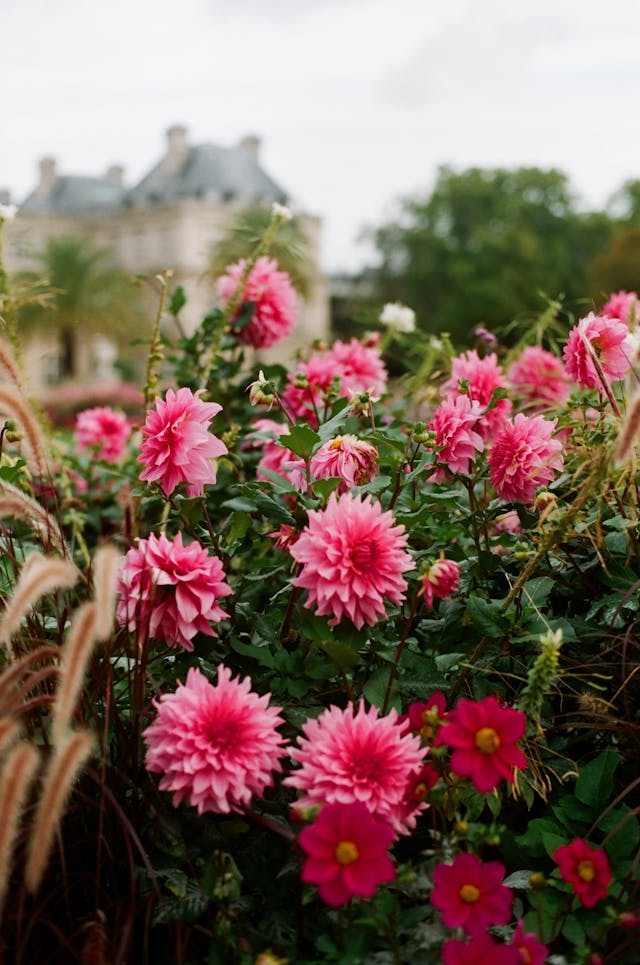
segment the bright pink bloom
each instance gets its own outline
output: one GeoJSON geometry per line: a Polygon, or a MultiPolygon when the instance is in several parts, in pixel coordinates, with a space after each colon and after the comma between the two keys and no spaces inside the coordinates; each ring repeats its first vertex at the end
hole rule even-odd
{"type": "Polygon", "coordinates": [[[491,963],[491,965],[524,965],[525,960],[520,957],[519,952],[510,946],[498,945],[489,934],[483,933],[477,935],[467,942],[460,941],[455,939],[445,942],[442,947],[442,965],[480,965],[480,963],[491,963]]]}
{"type": "Polygon", "coordinates": [[[523,920],[519,920],[515,930],[509,947],[517,951],[518,955],[517,961],[519,965],[543,965],[547,961],[548,953],[548,947],[540,941],[534,932],[525,933],[523,920]]]}
{"type": "Polygon", "coordinates": [[[300,534],[296,528],[287,524],[281,524],[278,530],[272,533],[267,534],[269,538],[274,540],[274,544],[277,548],[288,551],[291,545],[296,542],[300,534]]]}
{"type": "Polygon", "coordinates": [[[526,347],[518,360],[511,365],[508,371],[509,378],[516,392],[530,409],[538,409],[553,405],[560,405],[566,401],[570,394],[570,385],[561,359],[539,346],[526,347]]]}
{"type": "Polygon", "coordinates": [[[415,733],[419,733],[425,742],[430,745],[434,743],[435,737],[440,726],[447,719],[446,704],[446,699],[443,693],[438,691],[433,693],[426,702],[412,702],[409,706],[407,714],[400,717],[397,722],[406,729],[415,733]]]}
{"type": "Polygon", "coordinates": [[[429,569],[421,578],[425,601],[428,607],[432,608],[434,598],[445,600],[451,596],[457,587],[460,579],[460,567],[458,563],[447,559],[439,559],[432,564],[429,569]]]}
{"type": "Polygon", "coordinates": [[[224,813],[242,810],[248,806],[253,795],[261,795],[273,782],[272,771],[281,772],[280,758],[286,754],[285,740],[276,730],[285,722],[279,715],[281,708],[268,706],[270,695],[260,696],[251,690],[251,679],[232,678],[230,670],[220,663],[215,686],[197,669],[189,669],[185,684],[179,683],[175,693],[164,694],[153,704],[158,712],[156,719],[143,733],[147,748],[145,763],[148,770],[161,774],[160,789],[174,792],[173,802],[176,807],[185,799],[201,813],[209,811],[224,813]]]}
{"type": "Polygon", "coordinates": [[[635,292],[628,292],[622,290],[612,294],[602,308],[600,314],[605,317],[618,319],[624,322],[628,327],[632,318],[637,318],[638,308],[638,294],[635,292]]]}
{"type": "Polygon", "coordinates": [[[488,697],[478,702],[462,698],[454,710],[449,711],[446,725],[440,728],[436,738],[436,744],[454,748],[450,766],[453,773],[463,777],[469,777],[477,790],[486,793],[491,791],[504,779],[514,784],[514,769],[524,770],[528,766],[526,757],[516,743],[523,736],[526,726],[526,717],[521,711],[501,706],[495,697],[488,697]]]}
{"type": "Polygon", "coordinates": [[[609,885],[613,877],[605,850],[593,848],[580,838],[576,838],[571,842],[556,849],[552,856],[558,865],[562,878],[571,885],[582,904],[588,908],[594,907],[597,902],[606,897],[609,885]]]}
{"type": "MultiPolygon", "coordinates": [[[[251,320],[240,330],[232,329],[239,341],[258,349],[271,347],[288,335],[297,324],[298,309],[296,296],[288,273],[278,270],[277,261],[261,255],[252,267],[246,280],[233,321],[237,320],[247,302],[253,304],[251,320]]],[[[227,267],[226,272],[216,283],[216,292],[224,306],[235,297],[246,267],[246,261],[242,259],[238,263],[227,267]]]]}
{"type": "Polygon", "coordinates": [[[391,882],[395,877],[395,869],[392,861],[386,853],[394,838],[394,833],[388,824],[375,819],[362,803],[354,802],[343,804],[338,803],[324,805],[314,824],[302,830],[299,838],[300,844],[307,855],[301,874],[303,882],[317,885],[322,900],[333,906],[345,905],[353,896],[372,898],[379,884],[391,882]]]}
{"type": "Polygon", "coordinates": [[[335,341],[325,355],[325,359],[330,360],[334,367],[334,373],[340,377],[340,396],[347,397],[354,393],[369,391],[376,396],[381,396],[386,391],[388,376],[387,371],[378,348],[365,345],[356,338],[352,338],[349,342],[335,341]]]}
{"type": "Polygon", "coordinates": [[[484,448],[483,438],[477,430],[481,411],[480,405],[476,402],[471,402],[466,395],[457,395],[443,400],[434,413],[427,427],[435,433],[436,446],[440,448],[436,457],[438,462],[448,468],[439,468],[432,472],[429,477],[431,482],[440,482],[447,478],[447,471],[452,474],[469,474],[477,453],[484,448]]]}
{"type": "Polygon", "coordinates": [[[351,703],[346,709],[332,706],[323,711],[318,718],[308,720],[303,726],[304,737],[298,737],[298,747],[290,750],[290,757],[302,766],[285,779],[284,783],[304,793],[298,803],[299,808],[336,803],[346,804],[358,801],[365,805],[375,818],[388,822],[399,833],[415,825],[415,816],[427,806],[418,800],[413,811],[407,814],[404,800],[410,778],[420,772],[425,752],[418,737],[404,732],[398,725],[395,709],[383,717],[373,705],[367,712],[362,701],[356,713],[351,703]]]}
{"type": "Polygon", "coordinates": [[[419,812],[419,805],[426,800],[428,794],[439,781],[441,774],[428,760],[419,770],[411,775],[407,783],[404,796],[399,808],[398,816],[401,820],[405,820],[410,827],[415,827],[415,818],[419,812]]]}
{"type": "Polygon", "coordinates": [[[558,420],[547,420],[539,415],[529,417],[519,412],[512,421],[507,421],[492,443],[488,456],[492,483],[501,499],[531,504],[534,500],[536,488],[551,482],[557,472],[561,472],[564,466],[562,441],[551,438],[558,420]]]}
{"type": "Polygon", "coordinates": [[[126,443],[131,433],[131,427],[125,415],[117,412],[109,407],[98,406],[78,413],[74,436],[77,447],[81,451],[90,448],[95,448],[97,458],[114,464],[126,451],[126,443]]]}
{"type": "Polygon", "coordinates": [[[311,474],[314,478],[339,477],[343,480],[335,491],[340,494],[353,487],[370,481],[376,475],[378,453],[374,446],[352,435],[339,436],[323,444],[312,457],[310,463],[311,474]]]}
{"type": "Polygon", "coordinates": [[[128,551],[121,566],[118,584],[120,596],[117,612],[118,621],[145,640],[150,639],[163,640],[171,647],[181,646],[188,651],[193,651],[193,639],[199,631],[212,637],[217,635],[210,624],[224,619],[227,615],[218,604],[217,600],[233,592],[225,581],[225,575],[220,559],[211,555],[196,541],[183,547],[181,532],[171,542],[162,532],[158,538],[152,533],[148,539],[137,539],[137,545],[128,551]]]}
{"type": "Polygon", "coordinates": [[[451,865],[441,864],[433,870],[433,888],[430,901],[440,912],[443,923],[449,927],[461,927],[466,934],[475,936],[485,932],[489,926],[506,924],[511,917],[512,891],[502,884],[505,873],[505,867],[499,862],[483,862],[473,854],[459,853],[451,865]]]}
{"type": "Polygon", "coordinates": [[[590,348],[598,359],[605,376],[612,381],[622,379],[630,367],[630,360],[633,354],[633,345],[626,324],[616,318],[608,318],[590,313],[571,329],[563,354],[567,374],[584,389],[597,389],[604,395],[604,390],[590,351],[590,348]]]}
{"type": "Polygon", "coordinates": [[[346,617],[360,630],[364,624],[373,625],[386,614],[384,599],[398,605],[404,599],[407,583],[401,574],[413,568],[413,560],[403,549],[407,542],[404,526],[396,525],[391,511],[383,512],[380,503],[372,501],[370,496],[362,497],[348,493],[339,498],[332,492],[326,509],[317,511],[309,510],[309,523],[291,550],[292,557],[303,566],[301,572],[292,582],[308,591],[307,608],[315,607],[318,615],[331,617],[329,624],[333,626],[346,617]]]}
{"type": "Polygon", "coordinates": [[[313,428],[318,428],[318,414],[322,414],[324,407],[324,399],[334,377],[339,375],[336,369],[333,359],[324,354],[314,353],[307,362],[299,362],[295,373],[288,373],[287,378],[288,382],[282,394],[282,400],[289,413],[297,419],[308,421],[313,428]],[[307,384],[303,387],[300,383],[300,375],[307,384]]]}
{"type": "MultiPolygon", "coordinates": [[[[478,402],[481,410],[485,409],[490,403],[494,390],[501,388],[508,389],[509,385],[497,361],[497,357],[494,352],[481,359],[475,350],[470,350],[452,359],[451,378],[441,386],[441,393],[444,398],[455,397],[461,393],[459,381],[469,382],[468,394],[472,401],[478,402]]],[[[502,425],[512,409],[512,402],[506,398],[498,401],[493,409],[481,417],[477,430],[485,441],[491,438],[502,425]]],[[[461,394],[467,395],[466,391],[461,394]]]]}
{"type": "Polygon", "coordinates": [[[140,448],[139,460],[145,467],[139,479],[158,483],[165,496],[169,496],[181,482],[187,483],[187,493],[190,497],[203,495],[204,484],[215,483],[217,474],[211,461],[227,453],[227,446],[208,430],[212,419],[222,408],[219,404],[203,402],[199,397],[203,390],[199,390],[194,394],[189,388],[181,388],[176,392],[169,388],[165,401],[159,397],[155,399],[155,408],[148,411],[142,433],[145,438],[140,448]]]}

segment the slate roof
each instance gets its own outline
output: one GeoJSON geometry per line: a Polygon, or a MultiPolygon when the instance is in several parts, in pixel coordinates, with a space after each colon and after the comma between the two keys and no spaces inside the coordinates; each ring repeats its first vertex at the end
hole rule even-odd
{"type": "Polygon", "coordinates": [[[63,175],[57,177],[51,193],[47,198],[41,198],[35,189],[21,205],[21,211],[30,212],[50,212],[75,214],[114,210],[122,207],[127,193],[125,189],[107,178],[63,175]]]}

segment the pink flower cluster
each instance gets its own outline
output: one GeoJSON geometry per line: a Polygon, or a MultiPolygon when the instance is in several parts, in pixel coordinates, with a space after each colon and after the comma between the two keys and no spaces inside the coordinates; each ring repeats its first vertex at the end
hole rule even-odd
{"type": "Polygon", "coordinates": [[[512,500],[528,504],[533,503],[536,488],[551,482],[557,472],[561,472],[564,466],[562,441],[551,438],[558,420],[549,421],[538,415],[530,417],[518,412],[512,421],[507,421],[495,438],[489,452],[488,459],[492,483],[501,499],[508,501],[512,500]]]}
{"type": "Polygon", "coordinates": [[[154,704],[158,717],[143,733],[147,748],[145,764],[148,770],[161,774],[160,789],[174,792],[173,802],[176,807],[184,800],[197,808],[199,814],[209,811],[224,813],[242,810],[248,806],[253,795],[261,795],[273,782],[273,772],[281,772],[280,758],[285,755],[284,739],[276,729],[284,723],[279,713],[281,708],[268,706],[270,695],[260,696],[252,691],[250,678],[232,678],[230,670],[221,664],[217,672],[217,683],[213,686],[198,669],[189,669],[185,684],[179,683],[175,693],[163,694],[154,704]]]}
{"type": "Polygon", "coordinates": [[[521,355],[509,368],[508,375],[513,387],[528,409],[535,411],[551,406],[564,404],[570,394],[570,384],[561,359],[539,346],[531,346],[524,349],[521,355]]]}
{"type": "Polygon", "coordinates": [[[181,532],[171,541],[162,532],[158,538],[152,533],[148,539],[137,539],[137,545],[128,551],[121,566],[118,582],[119,600],[117,611],[118,621],[145,641],[149,639],[163,640],[171,647],[181,646],[188,651],[193,651],[193,639],[198,632],[216,637],[210,623],[222,621],[227,615],[216,602],[233,592],[225,581],[225,575],[220,559],[210,556],[197,540],[184,547],[181,532]]]}
{"type": "Polygon", "coordinates": [[[112,463],[117,462],[126,450],[126,444],[131,432],[131,427],[125,415],[105,406],[98,406],[80,412],[77,417],[74,436],[76,444],[79,450],[93,449],[97,458],[112,463]]]}
{"type": "Polygon", "coordinates": [[[342,481],[336,490],[339,495],[356,486],[370,481],[376,473],[378,453],[373,445],[348,434],[333,439],[323,444],[313,455],[310,462],[311,475],[316,479],[331,477],[340,477],[342,481]]]}
{"type": "Polygon", "coordinates": [[[617,318],[598,316],[590,312],[586,317],[579,320],[578,324],[571,329],[563,354],[568,375],[584,389],[597,389],[604,395],[605,390],[593,358],[594,353],[606,378],[613,381],[623,378],[630,367],[633,348],[627,325],[617,318]]]}
{"type": "Polygon", "coordinates": [[[218,403],[204,403],[199,397],[203,389],[194,394],[189,388],[181,388],[176,392],[169,388],[165,400],[158,397],[155,401],[155,408],[149,410],[141,433],[145,438],[140,449],[139,461],[143,464],[144,468],[140,475],[141,480],[158,483],[165,496],[169,496],[181,482],[187,483],[187,493],[190,497],[203,495],[205,484],[216,483],[216,472],[211,461],[227,453],[227,447],[222,441],[208,431],[212,418],[223,409],[218,403]]]}
{"type": "Polygon", "coordinates": [[[306,607],[315,607],[318,614],[331,616],[329,625],[335,625],[346,617],[360,630],[364,624],[373,625],[386,614],[385,598],[395,604],[402,602],[407,584],[402,574],[413,568],[413,560],[404,550],[408,540],[402,525],[395,525],[391,511],[383,512],[380,503],[348,493],[339,498],[333,492],[325,509],[308,511],[309,523],[290,550],[291,554],[302,567],[300,574],[293,580],[293,584],[308,590],[306,607]]]}
{"type": "MultiPolygon", "coordinates": [[[[460,394],[467,395],[466,391],[462,391],[459,384],[462,380],[468,382],[468,395],[471,400],[478,403],[480,410],[484,410],[489,404],[495,390],[499,388],[508,389],[509,385],[503,374],[494,352],[480,359],[476,350],[470,350],[452,359],[451,378],[441,386],[441,393],[444,398],[454,398],[460,394]]],[[[485,441],[493,437],[511,412],[512,404],[509,399],[505,398],[498,401],[490,411],[482,415],[476,427],[477,431],[485,441]]]]}
{"type": "MultiPolygon", "coordinates": [[[[250,302],[253,306],[253,311],[249,322],[243,327],[234,331],[239,341],[258,349],[271,347],[290,334],[297,324],[298,311],[296,295],[288,273],[279,270],[276,260],[263,256],[257,259],[244,282],[244,287],[238,301],[238,307],[232,321],[237,321],[244,306],[250,302]]],[[[228,266],[225,274],[216,282],[216,292],[223,305],[227,305],[236,296],[246,269],[246,260],[242,260],[236,264],[228,266]]]]}

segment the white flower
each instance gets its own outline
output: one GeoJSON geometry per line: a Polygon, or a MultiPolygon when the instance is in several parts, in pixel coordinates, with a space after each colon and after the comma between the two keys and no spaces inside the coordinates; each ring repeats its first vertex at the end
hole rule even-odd
{"type": "Polygon", "coordinates": [[[14,219],[17,213],[18,209],[17,205],[11,204],[0,204],[0,221],[9,221],[14,219]]]}
{"type": "Polygon", "coordinates": [[[278,218],[283,221],[287,222],[292,220],[293,214],[290,208],[284,205],[274,202],[271,209],[271,214],[272,218],[278,218]]]}
{"type": "Polygon", "coordinates": [[[380,321],[385,325],[399,332],[406,333],[412,333],[415,329],[415,314],[412,309],[399,303],[386,303],[380,316],[380,321]]]}

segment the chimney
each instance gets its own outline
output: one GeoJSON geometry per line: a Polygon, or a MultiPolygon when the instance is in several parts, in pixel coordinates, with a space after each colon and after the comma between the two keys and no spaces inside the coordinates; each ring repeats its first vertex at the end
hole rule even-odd
{"type": "Polygon", "coordinates": [[[109,166],[105,175],[106,179],[118,187],[123,187],[124,183],[124,166],[117,164],[109,166]]]}
{"type": "Polygon", "coordinates": [[[255,135],[247,135],[241,139],[238,146],[242,150],[252,157],[255,161],[259,161],[259,156],[261,144],[261,139],[255,135]]]}
{"type": "Polygon", "coordinates": [[[181,125],[174,125],[167,130],[167,151],[164,161],[164,167],[166,172],[170,174],[177,174],[183,166],[187,159],[189,151],[188,136],[187,128],[181,125]]]}
{"type": "Polygon", "coordinates": [[[58,178],[56,159],[49,157],[45,157],[39,161],[40,180],[36,190],[37,196],[40,200],[45,200],[51,197],[58,178]]]}

